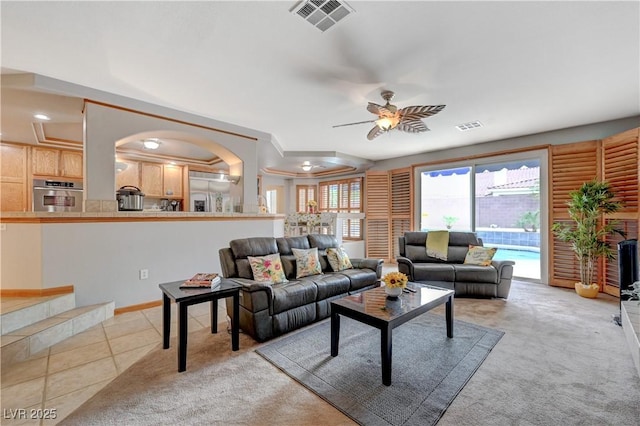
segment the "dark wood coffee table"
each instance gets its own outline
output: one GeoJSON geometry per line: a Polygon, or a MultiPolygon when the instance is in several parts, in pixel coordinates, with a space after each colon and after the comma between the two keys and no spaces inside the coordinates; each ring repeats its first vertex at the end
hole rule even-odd
{"type": "Polygon", "coordinates": [[[217,334],[218,299],[229,297],[233,297],[233,311],[230,315],[232,331],[232,350],[236,352],[239,348],[239,291],[242,286],[229,279],[222,279],[220,285],[212,289],[208,288],[200,289],[179,289],[184,280],[158,285],[163,293],[163,348],[167,350],[170,346],[171,300],[176,302],[178,310],[178,372],[184,372],[186,368],[186,363],[188,324],[187,308],[191,305],[209,301],[211,305],[211,332],[217,334]]]}
{"type": "Polygon", "coordinates": [[[340,328],[340,314],[381,330],[381,345],[382,383],[387,386],[391,385],[392,367],[392,329],[444,303],[446,304],[446,323],[447,337],[453,338],[453,311],[454,291],[410,282],[408,288],[416,291],[404,293],[397,299],[388,299],[383,287],[376,288],[342,298],[331,302],[331,356],[336,357],[338,353],[340,328]]]}

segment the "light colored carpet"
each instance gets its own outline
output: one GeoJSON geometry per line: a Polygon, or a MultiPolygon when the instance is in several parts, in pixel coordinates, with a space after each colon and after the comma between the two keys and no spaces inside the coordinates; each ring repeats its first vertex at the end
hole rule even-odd
{"type": "Polygon", "coordinates": [[[446,334],[446,322],[444,316],[426,313],[393,330],[392,382],[390,386],[382,385],[380,347],[381,331],[346,317],[341,317],[339,354],[336,358],[330,355],[330,321],[325,321],[300,333],[285,336],[255,350],[282,370],[359,423],[365,425],[387,426],[412,425],[422,426],[435,425],[439,418],[503,335],[500,331],[456,320],[454,326],[454,336],[451,340],[446,334]]]}
{"type": "MultiPolygon", "coordinates": [[[[580,298],[571,290],[553,288],[540,284],[514,281],[509,299],[455,299],[455,319],[501,330],[506,333],[440,419],[438,425],[637,425],[640,418],[640,382],[621,328],[611,321],[611,315],[618,312],[618,299],[602,295],[595,299],[580,298]]],[[[154,351],[134,365],[72,414],[61,424],[94,425],[188,424],[239,425],[353,425],[352,420],[253,352],[259,345],[247,336],[241,335],[241,351],[231,353],[229,336],[224,333],[213,335],[204,329],[190,334],[187,372],[177,373],[176,346],[174,340],[171,349],[154,351]],[[182,400],[183,390],[192,386],[194,382],[202,383],[196,399],[182,400]]],[[[443,314],[444,308],[432,312],[443,314]]]]}

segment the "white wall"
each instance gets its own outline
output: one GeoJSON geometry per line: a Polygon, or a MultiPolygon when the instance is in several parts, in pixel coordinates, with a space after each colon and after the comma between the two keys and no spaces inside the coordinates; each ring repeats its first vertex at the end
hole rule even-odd
{"type": "Polygon", "coordinates": [[[284,219],[266,219],[262,220],[131,222],[28,224],[7,224],[7,230],[2,233],[2,288],[49,288],[74,284],[78,306],[114,301],[116,308],[159,300],[161,296],[158,284],[187,278],[198,272],[221,272],[218,250],[227,246],[231,239],[259,236],[283,236],[284,219]],[[149,269],[149,279],[139,280],[139,269],[149,269]]]}
{"type": "Polygon", "coordinates": [[[543,145],[554,145],[601,139],[631,129],[640,127],[640,115],[622,119],[565,129],[489,142],[473,145],[442,150],[378,161],[371,170],[389,170],[406,167],[411,165],[466,158],[484,154],[543,145]]]}

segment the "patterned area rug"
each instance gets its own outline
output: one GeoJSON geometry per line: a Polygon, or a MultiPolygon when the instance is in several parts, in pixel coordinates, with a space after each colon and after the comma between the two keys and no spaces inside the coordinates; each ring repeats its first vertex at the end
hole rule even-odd
{"type": "Polygon", "coordinates": [[[380,352],[380,331],[345,317],[341,317],[341,325],[339,355],[334,358],[330,356],[330,324],[329,320],[297,333],[288,335],[256,349],[257,353],[361,425],[434,425],[504,334],[500,331],[460,321],[455,321],[453,339],[446,338],[445,317],[427,313],[393,330],[392,385],[387,387],[382,384],[380,352]]]}

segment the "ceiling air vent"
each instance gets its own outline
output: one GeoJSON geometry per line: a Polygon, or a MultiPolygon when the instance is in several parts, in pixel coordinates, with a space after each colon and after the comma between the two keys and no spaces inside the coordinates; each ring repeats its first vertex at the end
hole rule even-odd
{"type": "Polygon", "coordinates": [[[483,127],[482,123],[479,121],[474,121],[472,122],[464,123],[456,126],[457,129],[461,131],[466,131],[478,128],[483,127]]]}
{"type": "Polygon", "coordinates": [[[348,15],[354,12],[354,9],[345,2],[336,0],[307,0],[296,3],[291,11],[312,24],[323,32],[328,29],[348,15]]]}

